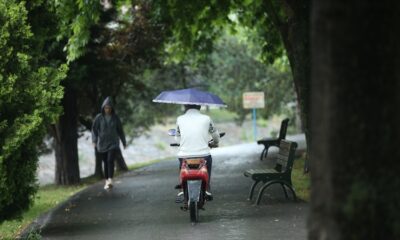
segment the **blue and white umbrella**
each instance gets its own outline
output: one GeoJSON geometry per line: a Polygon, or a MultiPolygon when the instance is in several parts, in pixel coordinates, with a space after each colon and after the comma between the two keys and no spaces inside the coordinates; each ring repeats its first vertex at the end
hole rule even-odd
{"type": "Polygon", "coordinates": [[[164,91],[155,98],[152,102],[163,103],[177,104],[188,105],[188,104],[195,105],[202,105],[215,106],[226,107],[226,104],[217,96],[208,92],[198,90],[194,88],[188,88],[190,89],[185,89],[168,91],[164,91]]]}

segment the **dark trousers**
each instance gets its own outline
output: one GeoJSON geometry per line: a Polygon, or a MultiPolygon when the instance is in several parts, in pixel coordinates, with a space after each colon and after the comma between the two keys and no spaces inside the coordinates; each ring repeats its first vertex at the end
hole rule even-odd
{"type": "MultiPolygon", "coordinates": [[[[209,155],[205,157],[201,157],[204,158],[207,162],[206,164],[209,177],[209,190],[210,188],[211,177],[212,163],[212,159],[211,155],[209,155]]],[[[181,167],[183,159],[187,159],[185,158],[178,158],[179,162],[179,169],[181,169],[181,167]]]]}
{"type": "Polygon", "coordinates": [[[111,178],[113,178],[114,174],[114,160],[116,151],[117,150],[113,149],[106,152],[99,152],[99,156],[102,160],[104,164],[104,174],[106,179],[111,178]]]}

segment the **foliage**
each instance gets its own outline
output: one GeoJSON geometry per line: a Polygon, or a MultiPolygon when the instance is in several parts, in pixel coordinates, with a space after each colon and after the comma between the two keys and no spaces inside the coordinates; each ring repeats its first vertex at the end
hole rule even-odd
{"type": "MultiPolygon", "coordinates": [[[[173,1],[153,0],[157,15],[163,22],[168,23],[165,27],[171,42],[167,50],[175,55],[176,58],[181,59],[188,53],[194,51],[208,53],[212,51],[214,41],[223,33],[226,26],[229,26],[232,32],[238,32],[237,25],[244,26],[256,33],[251,35],[252,41],[257,42],[261,49],[261,58],[265,61],[272,63],[276,58],[282,56],[283,52],[283,47],[280,35],[276,28],[270,20],[271,16],[265,13],[265,9],[270,8],[269,1],[256,0],[236,1],[223,0],[221,1],[210,0],[206,1],[173,1]]],[[[280,11],[278,14],[283,15],[280,11]]]]}
{"type": "Polygon", "coordinates": [[[164,75],[169,75],[175,80],[176,84],[175,88],[196,87],[211,91],[222,97],[222,98],[228,105],[228,110],[235,114],[238,123],[242,123],[246,116],[251,111],[243,109],[242,104],[242,94],[246,91],[264,91],[266,95],[266,108],[259,111],[264,118],[268,118],[275,114],[282,114],[293,115],[293,109],[289,107],[289,103],[295,102],[295,97],[289,65],[286,55],[276,59],[274,65],[265,65],[262,60],[261,52],[261,48],[255,40],[250,36],[256,34],[252,31],[237,27],[237,31],[233,34],[225,29],[225,33],[215,41],[213,50],[201,61],[195,53],[188,53],[179,63],[167,62],[164,67],[164,75]]]}
{"type": "Polygon", "coordinates": [[[229,109],[238,115],[238,123],[242,122],[249,111],[242,108],[242,92],[247,91],[264,91],[266,95],[266,110],[262,112],[262,117],[269,118],[272,114],[286,112],[293,117],[293,110],[287,104],[296,102],[292,78],[287,57],[282,43],[281,36],[272,19],[274,14],[268,14],[272,8],[276,8],[275,17],[285,18],[284,11],[272,1],[249,0],[245,1],[187,1],[183,2],[175,1],[164,1],[154,0],[154,4],[158,18],[167,23],[166,27],[166,34],[169,38],[166,50],[177,66],[184,65],[186,70],[186,80],[184,86],[198,86],[215,92],[222,96],[225,101],[229,103],[229,109]]]}
{"type": "MultiPolygon", "coordinates": [[[[116,109],[130,136],[137,136],[150,126],[165,112],[174,108],[152,103],[152,99],[169,85],[175,84],[169,77],[164,75],[165,71],[161,68],[161,49],[164,38],[164,33],[161,25],[151,16],[152,6],[148,1],[133,1],[131,6],[121,1],[109,9],[102,10],[97,25],[92,26],[90,30],[90,39],[86,47],[86,54],[72,63],[69,78],[78,92],[78,108],[81,119],[90,119],[99,112],[101,103],[106,96],[111,96],[116,104],[116,109]],[[122,7],[126,10],[121,11],[122,7]]],[[[86,124],[86,128],[90,128],[90,124],[86,124]]]]}
{"type": "Polygon", "coordinates": [[[38,157],[37,152],[37,145],[41,142],[47,125],[56,119],[61,110],[58,106],[62,95],[62,89],[59,84],[65,76],[67,70],[66,66],[46,65],[38,63],[37,49],[41,47],[33,40],[34,34],[28,22],[28,12],[23,2],[19,3],[11,0],[6,2],[0,2],[0,50],[2,54],[0,58],[0,153],[0,222],[19,215],[28,208],[36,190],[35,177],[38,157]]]}
{"type": "MultiPolygon", "coordinates": [[[[207,78],[210,84],[210,89],[219,94],[226,102],[230,103],[227,108],[238,115],[238,121],[241,123],[250,111],[243,109],[242,100],[242,93],[248,91],[264,91],[266,96],[266,107],[260,111],[265,119],[275,114],[280,114],[287,108],[287,104],[295,101],[291,75],[288,66],[287,61],[279,65],[267,66],[257,57],[261,49],[256,46],[253,42],[247,41],[239,42],[237,37],[230,35],[226,35],[216,43],[215,50],[211,55],[206,67],[207,78]]],[[[286,56],[278,59],[277,64],[286,60],[286,56]]]]}
{"type": "Polygon", "coordinates": [[[53,5],[59,20],[59,25],[58,40],[68,39],[64,49],[67,53],[67,58],[69,62],[74,61],[85,53],[86,46],[90,39],[90,28],[99,21],[100,15],[102,8],[101,1],[97,0],[77,0],[73,1],[69,0],[59,0],[55,1],[50,1],[53,5]]]}
{"type": "Polygon", "coordinates": [[[309,35],[311,0],[290,1],[266,0],[251,0],[239,1],[235,0],[173,1],[153,0],[158,17],[167,23],[166,31],[171,43],[169,53],[176,54],[175,58],[184,59],[187,54],[194,51],[206,55],[211,52],[216,39],[224,33],[224,26],[229,26],[232,32],[238,32],[238,25],[255,34],[251,34],[250,38],[261,47],[259,59],[266,63],[274,63],[284,55],[286,55],[291,69],[297,97],[296,101],[300,110],[298,115],[301,120],[302,128],[306,135],[307,142],[311,141],[308,127],[309,118],[310,74],[311,70],[310,63],[310,33],[309,35]]]}
{"type": "Polygon", "coordinates": [[[209,117],[210,116],[214,123],[220,123],[233,122],[237,117],[238,116],[234,113],[225,109],[211,109],[206,112],[206,113],[209,117]]]}

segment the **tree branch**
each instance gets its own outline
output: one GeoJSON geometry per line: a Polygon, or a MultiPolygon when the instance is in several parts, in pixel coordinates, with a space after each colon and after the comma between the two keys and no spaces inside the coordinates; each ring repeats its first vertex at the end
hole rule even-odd
{"type": "Polygon", "coordinates": [[[79,121],[87,130],[91,131],[92,123],[91,119],[86,118],[81,115],[79,117],[79,121]]]}
{"type": "Polygon", "coordinates": [[[264,2],[266,7],[265,9],[267,14],[271,19],[274,25],[280,30],[281,30],[281,27],[285,24],[279,16],[272,2],[272,0],[267,0],[265,1],[264,2]]]}
{"type": "MultiPolygon", "coordinates": [[[[265,10],[268,16],[271,20],[273,24],[281,34],[285,47],[288,51],[289,44],[288,46],[288,22],[281,19],[272,1],[274,0],[266,0],[265,2],[264,0],[265,6],[265,10]]],[[[283,0],[281,0],[283,5],[288,4],[283,0]]]]}

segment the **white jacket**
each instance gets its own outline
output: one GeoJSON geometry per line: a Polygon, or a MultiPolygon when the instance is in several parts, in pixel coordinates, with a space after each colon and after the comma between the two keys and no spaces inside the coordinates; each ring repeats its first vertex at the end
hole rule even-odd
{"type": "Polygon", "coordinates": [[[212,121],[210,117],[201,113],[196,109],[188,109],[185,114],[178,117],[177,120],[177,128],[176,141],[180,143],[180,149],[179,147],[178,157],[200,157],[210,155],[210,149],[208,145],[208,141],[212,138],[217,144],[219,141],[219,134],[212,121]]]}

